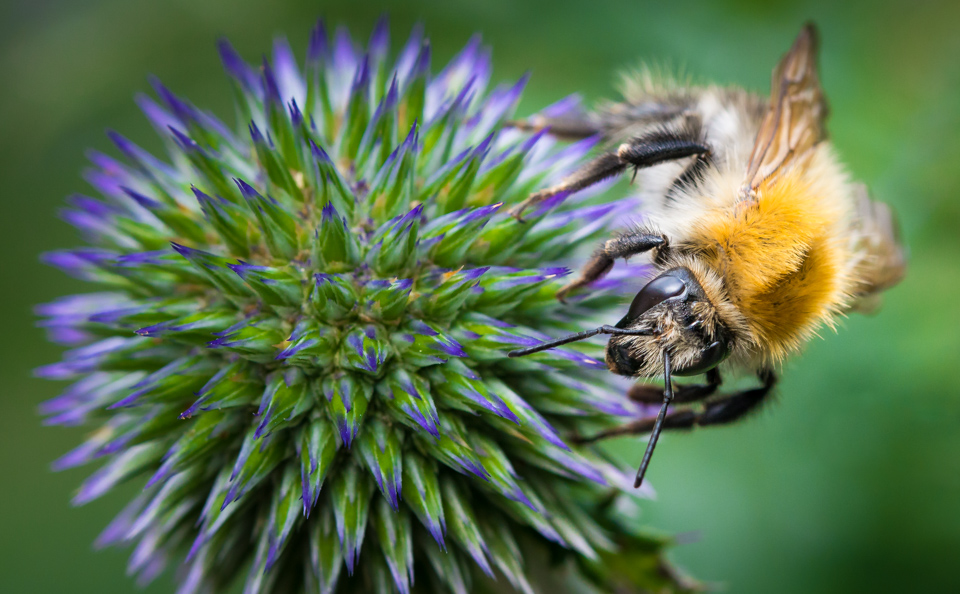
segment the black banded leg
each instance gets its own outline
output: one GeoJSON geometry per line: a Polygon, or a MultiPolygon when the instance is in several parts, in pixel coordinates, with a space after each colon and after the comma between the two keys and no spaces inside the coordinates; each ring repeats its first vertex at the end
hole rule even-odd
{"type": "Polygon", "coordinates": [[[573,193],[593,185],[605,179],[622,173],[631,166],[637,169],[648,167],[668,161],[709,153],[709,149],[700,138],[698,129],[692,128],[679,131],[657,131],[621,144],[616,151],[606,153],[592,160],[555,186],[535,193],[510,211],[519,222],[525,210],[561,193],[573,193]]]}
{"type": "MultiPolygon", "coordinates": [[[[703,384],[691,384],[675,387],[672,403],[679,404],[699,402],[713,395],[718,389],[722,382],[719,370],[715,368],[707,372],[707,382],[703,384]]],[[[627,392],[628,399],[643,404],[660,404],[663,400],[663,388],[658,386],[645,384],[633,384],[627,392]]]]}
{"type": "Polygon", "coordinates": [[[550,198],[562,193],[573,193],[595,184],[610,177],[623,173],[629,164],[621,159],[616,153],[606,153],[592,160],[555,186],[532,194],[526,199],[511,210],[510,214],[520,222],[524,222],[522,216],[525,211],[550,198]]]}
{"type": "MultiPolygon", "coordinates": [[[[763,385],[759,387],[735,393],[723,398],[707,403],[701,412],[688,409],[674,412],[667,415],[664,420],[663,429],[690,429],[697,426],[704,426],[728,424],[740,420],[750,413],[758,409],[770,394],[777,380],[775,374],[768,369],[758,373],[763,385]]],[[[648,417],[603,431],[592,436],[575,438],[576,443],[588,443],[611,437],[649,433],[656,422],[656,417],[648,417]]]]}
{"type": "Polygon", "coordinates": [[[609,272],[617,258],[628,258],[651,250],[655,248],[664,248],[667,244],[667,239],[661,235],[642,232],[633,232],[620,235],[604,242],[595,252],[591,258],[584,266],[576,279],[568,283],[558,291],[557,298],[562,301],[570,291],[591,283],[597,280],[609,272]]]}

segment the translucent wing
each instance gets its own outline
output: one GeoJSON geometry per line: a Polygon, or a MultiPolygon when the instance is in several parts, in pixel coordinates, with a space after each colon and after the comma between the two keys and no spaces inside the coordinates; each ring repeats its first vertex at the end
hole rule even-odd
{"type": "Polygon", "coordinates": [[[856,243],[854,250],[858,263],[855,272],[858,285],[854,293],[851,308],[856,311],[869,312],[879,306],[880,293],[897,284],[904,277],[907,266],[906,250],[901,240],[896,216],[887,204],[871,200],[865,186],[857,185],[855,194],[856,216],[854,220],[854,228],[856,243]]]}
{"type": "Polygon", "coordinates": [[[802,161],[818,143],[826,137],[824,123],[828,110],[818,78],[816,62],[818,47],[818,37],[815,27],[808,23],[801,32],[791,48],[781,60],[772,76],[770,105],[762,121],[749,162],[741,194],[752,195],[764,180],[775,176],[793,164],[802,161]]]}

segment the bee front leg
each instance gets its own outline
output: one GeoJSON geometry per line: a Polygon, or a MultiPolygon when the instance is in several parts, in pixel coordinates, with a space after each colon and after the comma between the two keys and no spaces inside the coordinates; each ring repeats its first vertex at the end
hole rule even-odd
{"type": "Polygon", "coordinates": [[[628,258],[651,250],[655,248],[662,249],[667,248],[668,242],[666,236],[640,231],[636,231],[620,235],[604,242],[595,252],[591,258],[582,268],[578,277],[560,289],[557,293],[557,297],[560,301],[564,301],[565,296],[573,290],[591,283],[606,275],[612,268],[616,259],[621,258],[628,258]]]}
{"type": "MultiPolygon", "coordinates": [[[[703,384],[692,384],[676,387],[672,403],[681,404],[701,401],[713,395],[723,382],[718,369],[714,368],[707,372],[707,382],[703,384]]],[[[660,404],[663,400],[663,387],[645,384],[633,384],[627,392],[627,398],[634,402],[645,404],[660,404]]]]}

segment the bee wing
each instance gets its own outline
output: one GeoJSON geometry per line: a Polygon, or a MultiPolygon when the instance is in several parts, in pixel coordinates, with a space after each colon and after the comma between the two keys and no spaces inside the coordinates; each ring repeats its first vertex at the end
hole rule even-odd
{"type": "Polygon", "coordinates": [[[856,188],[855,251],[858,262],[855,273],[859,282],[851,309],[858,311],[868,311],[877,306],[881,292],[897,284],[905,275],[907,264],[906,250],[902,243],[895,214],[888,205],[871,199],[865,186],[860,185],[856,188]]]}
{"type": "Polygon", "coordinates": [[[826,135],[824,124],[828,109],[817,74],[818,33],[812,24],[806,24],[791,48],[781,60],[772,76],[770,105],[761,123],[750,158],[742,193],[748,195],[753,194],[763,181],[804,158],[826,135]]]}

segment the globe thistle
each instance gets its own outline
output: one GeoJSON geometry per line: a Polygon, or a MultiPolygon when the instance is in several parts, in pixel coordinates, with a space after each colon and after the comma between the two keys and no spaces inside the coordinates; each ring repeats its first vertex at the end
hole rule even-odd
{"type": "MultiPolygon", "coordinates": [[[[628,531],[620,514],[634,503],[629,480],[600,450],[564,441],[582,423],[610,424],[640,413],[611,388],[594,346],[580,345],[521,359],[507,359],[506,351],[570,329],[619,300],[624,279],[612,278],[570,306],[554,299],[567,257],[636,205],[594,192],[551,200],[521,223],[505,212],[531,192],[562,177],[587,154],[596,139],[561,147],[545,134],[530,135],[505,127],[527,79],[486,90],[491,74],[489,52],[475,39],[437,74],[431,74],[429,46],[418,29],[391,63],[386,25],[381,21],[364,51],[341,29],[330,39],[321,23],[312,33],[303,68],[282,38],[259,68],[251,67],[223,40],[218,47],[235,92],[240,133],[153,81],[156,99],[141,95],[137,102],[166,144],[167,158],[158,159],[115,131],[108,134],[123,160],[94,151],[86,178],[101,197],[73,196],[62,215],[91,245],[45,255],[45,261],[97,286],[100,292],[67,297],[38,308],[53,340],[71,346],[62,361],[37,370],[42,377],[76,380],[65,393],[41,406],[50,425],[100,424],[83,444],[54,463],[57,470],[102,461],[73,499],[79,506],[126,480],[143,477],[146,487],[99,536],[97,546],[135,543],[128,570],[147,583],[176,558],[181,592],[221,591],[244,574],[246,592],[421,592],[520,591],[630,591],[683,589],[660,556],[666,541],[628,531]]],[[[554,114],[577,107],[571,98],[548,108],[554,114]]]]}

